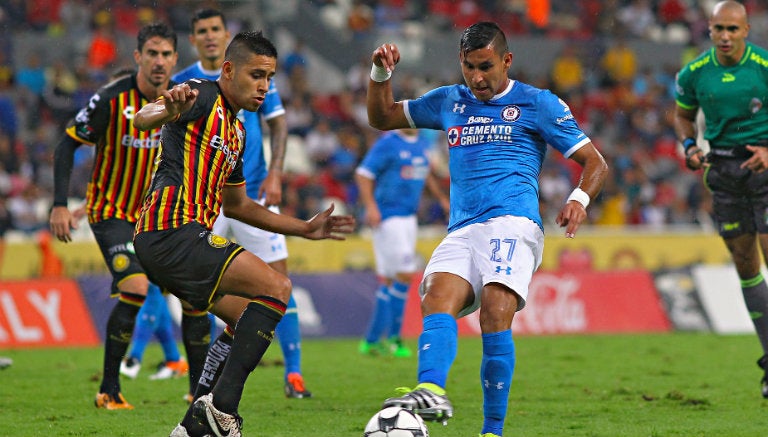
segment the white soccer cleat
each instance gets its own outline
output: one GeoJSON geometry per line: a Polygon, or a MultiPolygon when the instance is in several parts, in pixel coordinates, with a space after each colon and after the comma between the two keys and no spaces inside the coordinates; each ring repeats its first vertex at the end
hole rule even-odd
{"type": "Polygon", "coordinates": [[[193,413],[195,417],[206,421],[216,437],[241,437],[242,418],[238,415],[227,414],[216,409],[212,403],[213,395],[210,393],[197,399],[193,405],[194,410],[193,413]]]}
{"type": "Polygon", "coordinates": [[[141,363],[137,359],[132,357],[133,358],[127,358],[121,361],[120,368],[120,374],[121,374],[131,379],[135,379],[139,372],[141,367],[141,363]]]}

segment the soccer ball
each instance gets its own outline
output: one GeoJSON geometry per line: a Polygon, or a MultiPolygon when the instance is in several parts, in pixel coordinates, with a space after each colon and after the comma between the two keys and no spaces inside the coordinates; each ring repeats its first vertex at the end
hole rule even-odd
{"type": "Polygon", "coordinates": [[[364,431],[363,437],[430,437],[422,418],[412,412],[400,407],[387,407],[376,413],[368,422],[364,431]]]}

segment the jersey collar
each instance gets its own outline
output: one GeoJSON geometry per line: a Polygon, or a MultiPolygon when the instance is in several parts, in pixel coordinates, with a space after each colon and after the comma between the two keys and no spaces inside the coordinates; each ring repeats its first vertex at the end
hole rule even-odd
{"type": "Polygon", "coordinates": [[[510,79],[506,88],[500,93],[493,96],[490,100],[491,101],[497,100],[507,95],[511,91],[513,87],[516,82],[515,80],[510,79]]]}

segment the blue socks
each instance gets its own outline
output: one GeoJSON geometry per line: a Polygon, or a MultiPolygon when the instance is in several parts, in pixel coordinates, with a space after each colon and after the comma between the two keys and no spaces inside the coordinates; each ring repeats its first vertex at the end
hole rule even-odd
{"type": "Polygon", "coordinates": [[[285,363],[285,375],[296,372],[301,374],[301,341],[300,328],[296,303],[292,294],[286,308],[286,312],[276,328],[275,333],[281,347],[285,363]]]}
{"type": "Polygon", "coordinates": [[[390,299],[388,288],[385,284],[381,284],[376,293],[376,297],[374,313],[365,336],[365,340],[369,343],[373,343],[378,342],[382,335],[388,328],[391,322],[390,299]]]}
{"type": "Polygon", "coordinates": [[[390,337],[400,337],[403,320],[403,316],[405,305],[408,295],[409,284],[396,281],[394,281],[389,289],[390,303],[390,314],[391,320],[388,335],[390,337]]]}
{"type": "Polygon", "coordinates": [[[433,383],[445,389],[448,372],[457,354],[457,323],[452,315],[443,313],[429,315],[423,318],[423,331],[419,338],[418,383],[433,383]]]}
{"type": "Polygon", "coordinates": [[[481,434],[492,433],[501,436],[508,405],[508,400],[515,364],[515,349],[511,329],[496,333],[482,334],[483,352],[480,374],[483,392],[484,404],[484,421],[481,434]]]}
{"type": "Polygon", "coordinates": [[[162,346],[167,361],[178,361],[181,357],[173,333],[172,322],[165,298],[157,285],[150,283],[146,298],[137,316],[133,336],[133,341],[129,357],[135,358],[141,362],[146,347],[154,334],[162,346]]]}

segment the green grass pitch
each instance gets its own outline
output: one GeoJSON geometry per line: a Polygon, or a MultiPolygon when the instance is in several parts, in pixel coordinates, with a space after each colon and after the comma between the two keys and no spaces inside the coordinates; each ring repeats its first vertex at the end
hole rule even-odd
{"type": "MultiPolygon", "coordinates": [[[[755,362],[761,352],[758,341],[754,335],[726,336],[678,333],[653,335],[523,336],[516,338],[517,361],[505,431],[505,436],[530,437],[536,436],[679,437],[727,436],[731,437],[768,435],[768,401],[760,396],[759,380],[762,375],[755,362]]],[[[149,346],[142,371],[136,380],[122,379],[123,394],[137,408],[132,411],[99,411],[92,405],[100,377],[102,349],[0,350],[0,354],[14,358],[14,365],[0,372],[0,436],[167,436],[187,409],[182,397],[187,391],[187,379],[149,381],[148,376],[161,357],[158,345],[149,346]]],[[[303,346],[303,368],[308,388],[314,392],[313,399],[287,399],[283,396],[279,346],[273,345],[264,360],[268,365],[258,367],[248,381],[240,407],[246,437],[326,437],[361,436],[364,425],[396,387],[415,384],[416,359],[373,358],[360,356],[356,351],[357,339],[305,340],[303,346]]],[[[447,389],[455,408],[455,417],[445,426],[429,423],[431,437],[478,436],[482,420],[482,403],[479,382],[480,339],[462,337],[447,389]]],[[[415,339],[407,344],[415,348],[415,339]]]]}

